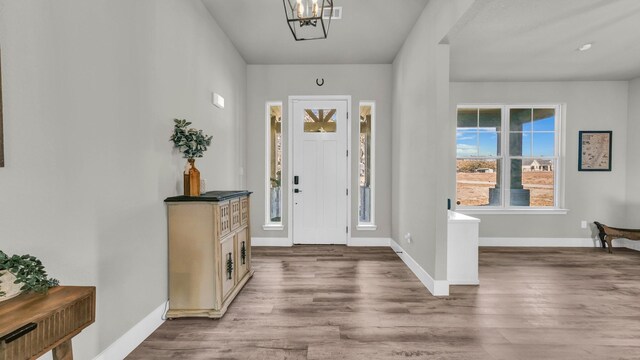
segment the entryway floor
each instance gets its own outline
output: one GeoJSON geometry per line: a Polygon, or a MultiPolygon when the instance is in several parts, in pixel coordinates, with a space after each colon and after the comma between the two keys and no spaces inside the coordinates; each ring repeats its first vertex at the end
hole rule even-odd
{"type": "Polygon", "coordinates": [[[612,255],[602,249],[582,248],[482,248],[480,252],[480,286],[454,286],[449,297],[433,297],[390,248],[371,248],[336,246],[297,246],[290,248],[253,248],[254,276],[235,300],[223,320],[179,319],[166,322],[137,348],[127,359],[347,359],[354,360],[395,359],[640,359],[640,252],[617,248],[612,255]]]}

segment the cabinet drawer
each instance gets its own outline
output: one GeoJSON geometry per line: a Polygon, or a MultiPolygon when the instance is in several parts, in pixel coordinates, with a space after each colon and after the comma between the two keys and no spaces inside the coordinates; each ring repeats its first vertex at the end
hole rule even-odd
{"type": "Polygon", "coordinates": [[[230,236],[220,242],[221,252],[220,273],[222,276],[222,293],[223,301],[229,295],[235,284],[236,277],[235,275],[237,270],[236,257],[234,247],[234,242],[235,236],[230,236]]]}
{"type": "Polygon", "coordinates": [[[248,232],[247,227],[243,229],[238,231],[236,237],[236,249],[237,279],[238,282],[244,277],[249,270],[250,266],[250,244],[247,236],[248,232]]]}
{"type": "Polygon", "coordinates": [[[230,233],[231,229],[231,219],[230,206],[229,202],[219,203],[217,217],[215,220],[217,224],[220,233],[220,237],[223,237],[230,233]]]}
{"type": "Polygon", "coordinates": [[[240,199],[241,209],[241,226],[247,225],[248,224],[249,214],[249,199],[248,197],[244,197],[240,199]]]}
{"type": "Polygon", "coordinates": [[[239,199],[235,199],[230,201],[231,213],[231,229],[232,231],[236,229],[240,226],[240,203],[239,199]]]}
{"type": "MultiPolygon", "coordinates": [[[[28,327],[33,329],[14,340],[4,340],[0,341],[0,359],[5,360],[15,360],[34,359],[42,355],[41,351],[51,347],[60,342],[68,338],[70,334],[75,334],[93,322],[95,318],[95,293],[83,298],[82,298],[56,310],[49,314],[36,320],[28,327]]],[[[18,326],[18,328],[26,328],[26,326],[18,326]]]]}

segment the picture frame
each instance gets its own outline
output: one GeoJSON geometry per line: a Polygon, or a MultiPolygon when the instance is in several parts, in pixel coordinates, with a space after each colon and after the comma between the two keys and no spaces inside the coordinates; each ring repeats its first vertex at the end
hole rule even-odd
{"type": "Polygon", "coordinates": [[[579,131],[578,171],[612,171],[612,131],[579,131]]]}

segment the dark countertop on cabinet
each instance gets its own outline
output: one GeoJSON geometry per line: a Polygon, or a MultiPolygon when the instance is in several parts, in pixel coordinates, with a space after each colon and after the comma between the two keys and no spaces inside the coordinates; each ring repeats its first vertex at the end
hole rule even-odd
{"type": "Polygon", "coordinates": [[[180,196],[170,197],[164,200],[166,202],[218,202],[227,200],[243,196],[249,196],[252,192],[245,190],[230,190],[228,191],[213,191],[207,192],[199,196],[186,196],[182,195],[180,196]]]}

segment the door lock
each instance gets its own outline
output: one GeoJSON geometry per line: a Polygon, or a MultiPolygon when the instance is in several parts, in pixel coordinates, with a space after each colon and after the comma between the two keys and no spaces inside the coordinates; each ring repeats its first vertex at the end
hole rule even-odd
{"type": "Polygon", "coordinates": [[[301,193],[302,191],[298,189],[294,189],[294,193],[301,193]]]}

